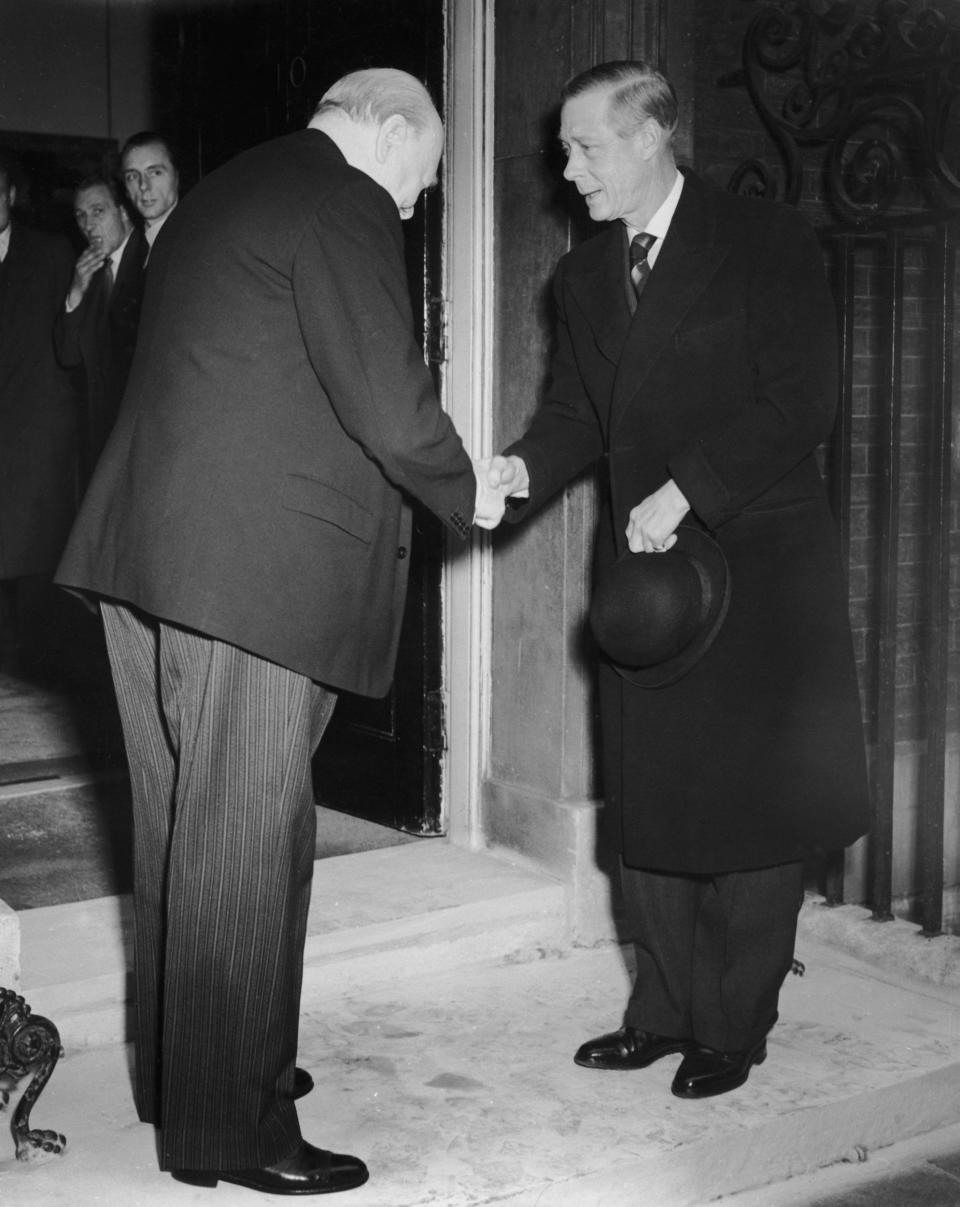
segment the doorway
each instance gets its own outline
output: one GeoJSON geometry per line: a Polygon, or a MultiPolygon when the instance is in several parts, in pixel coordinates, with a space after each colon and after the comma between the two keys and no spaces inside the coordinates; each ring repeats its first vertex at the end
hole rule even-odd
{"type": "MultiPolygon", "coordinates": [[[[442,103],[444,70],[444,0],[201,0],[156,6],[150,22],[155,126],[179,138],[186,186],[247,146],[304,125],[327,84],[349,69],[383,64],[403,67],[425,80],[442,103]]],[[[443,833],[440,768],[444,738],[441,687],[441,581],[444,545],[440,524],[426,512],[416,511],[408,601],[394,690],[382,702],[344,696],[316,765],[317,802],[328,814],[322,825],[332,854],[384,844],[380,827],[390,827],[390,843],[443,833]]],[[[95,695],[75,704],[49,683],[8,684],[8,711],[29,722],[26,742],[0,753],[0,795],[5,793],[6,827],[22,839],[34,832],[48,868],[57,864],[52,839],[43,820],[45,791],[59,792],[74,778],[95,777],[101,787],[70,786],[72,805],[85,794],[96,796],[100,815],[89,824],[66,826],[72,855],[92,834],[99,834],[117,869],[126,862],[124,804],[115,780],[123,776],[122,748],[97,618],[72,600],[65,636],[75,627],[83,632],[76,645],[89,669],[78,676],[95,695]],[[16,819],[8,802],[19,797],[34,810],[16,819]]],[[[437,191],[420,205],[414,220],[404,224],[411,289],[425,354],[437,371],[443,352],[435,333],[442,251],[442,198],[437,191]]],[[[31,864],[23,849],[6,834],[2,843],[8,867],[31,864]]],[[[81,888],[68,899],[125,890],[123,882],[91,892],[81,888]]]]}

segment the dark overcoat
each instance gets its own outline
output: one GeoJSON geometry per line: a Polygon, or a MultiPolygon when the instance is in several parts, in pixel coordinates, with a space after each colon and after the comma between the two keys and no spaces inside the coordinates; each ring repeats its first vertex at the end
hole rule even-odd
{"type": "Polygon", "coordinates": [[[400,216],[388,192],[348,163],[325,133],[309,129],[252,148],[210,175],[175,208],[151,254],[139,339],[125,399],[58,571],[61,584],[128,602],[157,617],[233,644],[336,689],[383,696],[392,681],[409,565],[411,514],[407,496],[418,498],[462,539],[471,531],[476,485],[472,465],[452,424],[441,409],[414,335],[400,216]]]}
{"type": "Polygon", "coordinates": [[[817,241],[802,217],[786,206],[720,193],[687,172],[678,207],[634,316],[627,305],[625,228],[617,222],[564,257],[556,274],[558,341],[549,393],[526,435],[511,449],[525,459],[531,478],[530,510],[593,462],[603,460],[606,496],[597,539],[598,575],[624,550],[630,509],[673,477],[692,507],[688,519],[713,533],[728,559],[733,586],[729,611],[718,638],[700,662],[680,682],[657,689],[637,687],[602,664],[600,690],[605,794],[622,813],[624,859],[630,866],[695,873],[717,873],[772,865],[847,845],[868,825],[865,762],[857,682],[838,541],[814,451],[831,432],[837,395],[836,322],[817,241]]]}
{"type": "Polygon", "coordinates": [[[69,242],[62,236],[36,231],[16,221],[11,224],[10,245],[0,270],[0,579],[53,573],[77,509],[77,434],[74,392],[69,374],[56,363],[53,341],[53,324],[69,287],[74,259],[69,242]]]}
{"type": "Polygon", "coordinates": [[[85,392],[81,416],[81,467],[83,482],[87,481],[113,427],[127,382],[137,341],[148,247],[142,230],[136,226],[130,234],[116,271],[112,288],[107,289],[102,268],[95,273],[80,304],[69,313],[62,307],[53,330],[57,354],[62,365],[82,370],[85,392]]]}

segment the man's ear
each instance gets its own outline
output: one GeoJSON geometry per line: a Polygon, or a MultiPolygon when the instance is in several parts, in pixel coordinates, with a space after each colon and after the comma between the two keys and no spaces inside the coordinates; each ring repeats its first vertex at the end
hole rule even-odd
{"type": "Polygon", "coordinates": [[[637,144],[644,158],[648,159],[654,156],[662,144],[665,132],[656,119],[649,117],[642,122],[636,133],[637,144]]]}
{"type": "Polygon", "coordinates": [[[16,204],[16,199],[17,193],[16,186],[11,183],[8,187],[8,203],[10,208],[14,208],[16,204]]]}
{"type": "Polygon", "coordinates": [[[399,114],[393,114],[385,119],[381,124],[377,132],[376,149],[376,155],[378,162],[384,163],[405,145],[409,132],[409,124],[406,118],[399,114]]]}

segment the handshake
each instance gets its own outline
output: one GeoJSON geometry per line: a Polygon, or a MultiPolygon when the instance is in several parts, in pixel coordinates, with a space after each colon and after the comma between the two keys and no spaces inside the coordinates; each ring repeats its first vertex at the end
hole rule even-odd
{"type": "Polygon", "coordinates": [[[525,463],[520,457],[497,455],[492,457],[474,460],[473,464],[477,483],[474,522],[479,527],[490,529],[496,528],[504,516],[507,497],[527,495],[529,487],[529,479],[525,463]]]}

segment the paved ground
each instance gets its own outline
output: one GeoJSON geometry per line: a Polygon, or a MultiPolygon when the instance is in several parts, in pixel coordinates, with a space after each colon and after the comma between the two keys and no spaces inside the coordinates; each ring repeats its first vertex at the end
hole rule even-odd
{"type": "MultiPolygon", "coordinates": [[[[462,944],[450,940],[425,964],[407,967],[394,930],[379,931],[378,946],[361,957],[343,947],[313,959],[302,1017],[300,1059],[317,1078],[317,1089],[300,1104],[304,1134],[318,1144],[363,1156],[372,1170],[369,1184],[335,1200],[360,1207],[695,1207],[719,1200],[732,1207],[939,1207],[960,1202],[960,1134],[939,1131],[960,1117],[960,990],[875,968],[807,934],[797,948],[807,974],[787,980],[768,1059],[738,1092],[703,1102],[681,1102],[668,1092],[677,1056],[638,1074],[605,1074],[576,1067],[570,1057],[581,1041],[617,1023],[631,975],[621,949],[519,951],[513,958],[468,960],[484,936],[461,928],[462,944]]],[[[128,1047],[112,1042],[97,1048],[70,1048],[33,1111],[33,1125],[67,1133],[68,1151],[44,1164],[0,1163],[0,1202],[23,1207],[152,1207],[156,1204],[232,1207],[278,1200],[223,1184],[214,1191],[181,1185],[157,1170],[153,1129],[136,1122],[131,1102],[128,1047]]],[[[317,906],[326,908],[325,890],[349,912],[350,859],[406,868],[408,896],[426,889],[429,860],[448,858],[411,849],[326,861],[317,906]],[[338,866],[345,879],[326,890],[338,866]]],[[[461,890],[475,856],[453,851],[444,867],[461,890]]]]}

